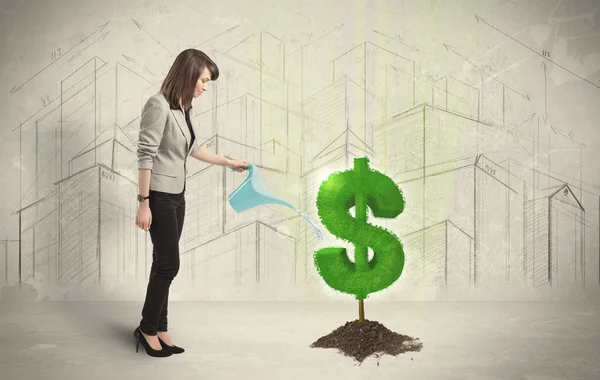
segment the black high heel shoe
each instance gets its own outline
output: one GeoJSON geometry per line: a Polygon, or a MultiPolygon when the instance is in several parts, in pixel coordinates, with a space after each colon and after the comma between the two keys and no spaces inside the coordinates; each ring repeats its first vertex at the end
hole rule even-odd
{"type": "MultiPolygon", "coordinates": [[[[134,337],[136,337],[136,352],[137,354],[139,347],[140,342],[145,349],[145,350],[148,355],[154,357],[167,357],[173,355],[168,349],[155,350],[150,346],[141,332],[138,327],[134,331],[134,337]]],[[[162,347],[162,342],[161,345],[162,347]]]]}
{"type": "Polygon", "coordinates": [[[179,354],[184,352],[186,351],[182,348],[174,345],[172,346],[167,345],[166,343],[159,338],[158,339],[162,347],[167,350],[174,354],[179,354]]]}

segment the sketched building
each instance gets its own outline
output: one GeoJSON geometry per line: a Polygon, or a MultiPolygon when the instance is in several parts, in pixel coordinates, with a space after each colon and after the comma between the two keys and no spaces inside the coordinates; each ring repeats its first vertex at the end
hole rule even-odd
{"type": "Polygon", "coordinates": [[[275,287],[287,287],[295,285],[297,268],[296,241],[294,237],[281,232],[277,228],[258,221],[254,221],[232,229],[217,237],[186,249],[181,252],[181,264],[179,278],[183,278],[188,291],[194,290],[190,297],[210,300],[221,299],[241,299],[258,295],[244,292],[244,287],[260,285],[275,287]]]}
{"type": "MultiPolygon", "coordinates": [[[[381,45],[376,41],[366,41],[355,46],[333,59],[333,84],[316,94],[316,98],[321,101],[314,101],[315,107],[320,108],[321,115],[339,119],[331,125],[337,125],[341,130],[336,131],[335,136],[348,126],[360,139],[370,146],[374,145],[374,137],[371,125],[379,120],[383,120],[427,99],[422,99],[421,83],[417,83],[415,79],[416,69],[416,61],[381,45]]],[[[320,118],[318,112],[313,117],[320,118]]],[[[312,99],[306,99],[309,103],[312,99]]]]}
{"type": "Polygon", "coordinates": [[[291,93],[297,88],[286,78],[286,66],[285,43],[270,33],[261,32],[252,34],[240,41],[233,35],[227,35],[222,38],[234,38],[235,42],[231,48],[226,51],[214,50],[210,53],[219,67],[221,75],[219,80],[211,84],[212,103],[208,109],[196,113],[203,130],[207,131],[209,125],[212,130],[202,137],[206,139],[218,135],[257,149],[272,140],[277,140],[293,151],[299,150],[293,145],[299,135],[299,121],[297,112],[292,111],[289,105],[291,93]]]}
{"type": "MultiPolygon", "coordinates": [[[[303,109],[304,121],[302,127],[302,139],[304,143],[302,147],[303,165],[303,172],[311,170],[318,166],[323,165],[328,156],[332,157],[340,145],[340,136],[346,136],[354,141],[348,142],[350,149],[360,149],[367,145],[363,100],[365,89],[350,78],[344,76],[307,99],[303,103],[303,109]],[[321,162],[319,163],[312,162],[317,159],[321,162]]],[[[366,93],[370,100],[376,99],[372,93],[366,93]]]]}
{"type": "MultiPolygon", "coordinates": [[[[496,147],[497,134],[506,133],[493,125],[478,123],[462,115],[452,114],[441,119],[436,114],[448,112],[425,105],[406,112],[380,129],[379,133],[396,133],[396,138],[386,148],[391,159],[387,164],[407,198],[407,211],[389,223],[394,230],[410,232],[409,257],[420,257],[420,270],[407,260],[407,274],[418,284],[467,284],[489,288],[506,284],[530,284],[537,286],[549,283],[558,276],[564,279],[553,283],[570,284],[583,281],[585,255],[582,242],[584,212],[579,201],[565,184],[551,187],[552,191],[545,195],[538,189],[539,180],[531,185],[528,170],[514,164],[518,157],[527,157],[527,153],[514,148],[508,151],[490,150],[490,154],[477,154],[477,147],[463,142],[480,141],[482,147],[496,147]],[[472,244],[466,244],[459,255],[448,259],[448,273],[446,267],[445,238],[439,226],[448,221],[464,233],[463,237],[472,239],[472,244]],[[456,273],[468,274],[468,278],[449,280],[456,273]],[[445,127],[429,120],[445,120],[445,127]],[[574,238],[568,239],[563,237],[567,231],[574,238]]],[[[381,151],[387,140],[377,139],[376,151],[381,151]]],[[[518,136],[525,139],[527,135],[518,136]]]]}
{"type": "Polygon", "coordinates": [[[523,260],[524,276],[527,282],[536,287],[544,285],[549,285],[555,287],[566,287],[585,283],[585,253],[584,248],[585,210],[567,183],[544,190],[539,197],[528,199],[525,203],[525,220],[524,243],[525,247],[523,260]]]}
{"type": "MultiPolygon", "coordinates": [[[[434,287],[438,289],[459,286],[470,286],[474,272],[473,249],[473,237],[457,226],[450,220],[446,220],[429,226],[424,230],[419,230],[400,235],[405,255],[405,267],[401,280],[416,287],[434,287]],[[426,264],[423,266],[420,258],[423,251],[423,259],[426,264]]],[[[393,285],[392,289],[398,287],[393,285]]]]}
{"type": "MultiPolygon", "coordinates": [[[[480,154],[474,161],[465,160],[447,164],[434,165],[428,168],[427,177],[423,177],[421,170],[402,173],[395,179],[405,195],[407,205],[404,213],[388,224],[388,228],[398,231],[405,243],[406,263],[406,275],[413,285],[441,288],[457,286],[493,286],[506,283],[515,275],[510,272],[516,270],[513,257],[521,250],[518,231],[524,226],[514,215],[522,216],[522,196],[508,185],[508,173],[500,166],[480,154]]],[[[514,177],[511,183],[518,181],[514,177]]]]}
{"type": "MultiPolygon", "coordinates": [[[[188,163],[188,172],[186,198],[186,220],[181,243],[182,261],[181,272],[189,286],[199,283],[207,284],[222,281],[223,293],[197,294],[203,297],[235,297],[236,288],[248,281],[264,283],[277,276],[285,284],[292,284],[296,281],[297,256],[296,237],[298,226],[298,216],[294,211],[279,205],[268,204],[237,213],[229,205],[228,196],[246,179],[247,173],[241,174],[219,166],[210,165],[191,159],[188,163]],[[249,270],[257,275],[248,277],[249,270]],[[228,290],[227,284],[235,287],[228,290]]],[[[284,115],[286,111],[268,102],[247,94],[208,110],[197,112],[193,119],[201,131],[207,131],[207,125],[213,125],[212,130],[218,132],[211,136],[198,136],[203,146],[213,152],[233,158],[246,160],[256,165],[261,182],[273,194],[297,205],[300,197],[299,174],[300,157],[274,137],[267,141],[268,134],[261,134],[262,129],[258,109],[262,103],[263,111],[284,115]]],[[[286,140],[285,134],[278,137],[286,140]]]]}
{"type": "Polygon", "coordinates": [[[21,216],[20,235],[22,243],[21,261],[23,265],[43,272],[47,279],[86,288],[103,283],[103,279],[116,286],[120,281],[136,279],[147,259],[142,256],[145,236],[135,228],[137,184],[135,180],[136,147],[132,135],[125,133],[122,127],[127,113],[118,109],[135,97],[135,90],[147,85],[140,78],[118,63],[112,68],[98,57],[94,57],[61,81],[61,103],[48,105],[52,109],[34,122],[34,127],[21,129],[21,145],[32,151],[23,153],[23,164],[32,174],[22,179],[21,207],[18,212],[21,216]]]}
{"type": "MultiPolygon", "coordinates": [[[[499,164],[507,159],[528,157],[529,152],[513,142],[513,138],[531,142],[531,136],[527,133],[511,131],[510,126],[502,126],[489,122],[482,122],[473,117],[473,109],[459,107],[461,112],[451,110],[439,99],[434,90],[432,98],[442,105],[425,103],[409,108],[373,126],[374,143],[373,148],[377,156],[386,157],[380,164],[400,186],[407,200],[407,207],[404,213],[390,223],[402,234],[420,232],[422,248],[410,255],[420,259],[422,268],[414,274],[414,282],[422,284],[433,284],[432,274],[428,267],[446,255],[438,249],[429,247],[437,244],[426,236],[435,232],[432,226],[448,222],[465,233],[460,236],[473,241],[461,248],[462,252],[450,268],[461,268],[458,272],[469,275],[461,280],[447,281],[449,287],[453,284],[470,284],[474,286],[495,286],[516,280],[520,281],[521,266],[519,262],[523,249],[523,179],[511,172],[511,168],[499,164]],[[438,252],[432,256],[431,249],[438,252]]],[[[453,275],[452,270],[447,274],[436,269],[437,277],[447,278],[453,275]]]]}

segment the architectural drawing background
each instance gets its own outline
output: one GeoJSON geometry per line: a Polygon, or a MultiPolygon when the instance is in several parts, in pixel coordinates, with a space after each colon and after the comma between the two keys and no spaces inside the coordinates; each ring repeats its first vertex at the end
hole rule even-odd
{"type": "MultiPolygon", "coordinates": [[[[153,252],[149,236],[135,228],[137,181],[135,147],[142,105],[157,89],[177,53],[192,46],[207,52],[220,66],[221,76],[194,105],[202,142],[213,151],[255,163],[266,187],[318,220],[315,199],[319,184],[333,171],[352,168],[352,157],[370,156],[372,166],[394,179],[404,192],[408,207],[396,220],[369,220],[394,231],[405,245],[406,267],[398,282],[372,299],[530,299],[598,295],[599,284],[600,130],[600,7],[592,1],[475,2],[353,2],[261,2],[260,8],[250,2],[143,1],[47,2],[33,1],[3,1],[0,67],[2,170],[0,216],[0,295],[7,300],[19,287],[33,299],[142,299],[153,252]]],[[[328,288],[313,268],[312,253],[320,247],[339,245],[351,247],[328,235],[319,245],[309,225],[291,210],[269,205],[236,215],[225,200],[245,176],[193,161],[189,171],[186,222],[181,244],[181,269],[172,287],[172,300],[209,299],[347,299],[328,288]]]]}

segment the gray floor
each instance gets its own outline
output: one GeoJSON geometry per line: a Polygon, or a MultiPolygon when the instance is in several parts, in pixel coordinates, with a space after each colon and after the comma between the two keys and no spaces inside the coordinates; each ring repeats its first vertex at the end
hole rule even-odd
{"type": "Polygon", "coordinates": [[[160,359],[148,357],[142,350],[136,355],[132,332],[138,323],[141,303],[125,302],[28,302],[16,304],[0,303],[0,380],[57,379],[262,379],[359,380],[378,379],[458,379],[595,380],[600,379],[600,303],[407,302],[389,303],[366,300],[366,318],[381,322],[391,330],[420,338],[424,346],[421,352],[367,359],[361,365],[333,350],[310,348],[310,343],[357,316],[357,302],[288,303],[280,302],[250,303],[171,302],[170,329],[174,343],[188,349],[185,354],[160,359]]]}

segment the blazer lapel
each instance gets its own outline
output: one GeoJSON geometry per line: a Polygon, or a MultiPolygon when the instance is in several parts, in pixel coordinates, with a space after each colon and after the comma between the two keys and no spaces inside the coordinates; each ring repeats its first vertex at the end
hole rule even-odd
{"type": "MultiPolygon", "coordinates": [[[[188,150],[188,155],[194,148],[194,146],[198,144],[198,139],[199,137],[197,129],[192,116],[190,113],[190,120],[192,129],[194,133],[194,141],[191,145],[188,150]]],[[[190,136],[190,141],[191,139],[191,134],[190,136]]]]}
{"type": "Polygon", "coordinates": [[[189,146],[189,141],[191,137],[189,133],[189,129],[188,129],[184,114],[179,110],[177,110],[171,109],[171,113],[172,113],[180,129],[186,140],[186,146],[189,146]]]}

